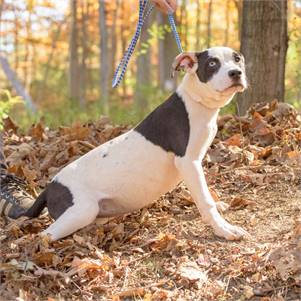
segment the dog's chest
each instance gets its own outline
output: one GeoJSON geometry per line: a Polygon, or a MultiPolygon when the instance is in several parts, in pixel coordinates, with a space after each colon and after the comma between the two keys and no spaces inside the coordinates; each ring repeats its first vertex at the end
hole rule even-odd
{"type": "Polygon", "coordinates": [[[215,137],[217,132],[217,119],[218,111],[215,111],[204,108],[200,109],[198,104],[193,103],[190,107],[188,106],[189,117],[190,125],[190,131],[189,142],[187,147],[186,156],[197,159],[202,160],[215,137]]]}

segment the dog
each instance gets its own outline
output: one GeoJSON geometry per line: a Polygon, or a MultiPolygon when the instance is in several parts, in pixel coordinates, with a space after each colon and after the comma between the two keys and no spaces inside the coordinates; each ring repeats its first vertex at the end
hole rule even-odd
{"type": "Polygon", "coordinates": [[[190,192],[204,221],[212,226],[215,234],[229,240],[240,239],[248,233],[241,228],[230,224],[221,216],[207,186],[201,163],[217,132],[217,118],[220,108],[228,104],[236,93],[244,91],[247,87],[244,58],[241,54],[227,47],[215,47],[199,52],[183,52],[176,57],[172,66],[173,74],[180,69],[186,71],[183,79],[175,92],[132,130],[97,147],[62,169],[39,196],[34,204],[23,215],[36,218],[47,205],[49,213],[55,220],[42,234],[50,235],[51,240],[57,240],[69,235],[93,222],[98,217],[110,217],[125,214],[149,205],[176,186],[179,182],[184,181],[190,192]]]}

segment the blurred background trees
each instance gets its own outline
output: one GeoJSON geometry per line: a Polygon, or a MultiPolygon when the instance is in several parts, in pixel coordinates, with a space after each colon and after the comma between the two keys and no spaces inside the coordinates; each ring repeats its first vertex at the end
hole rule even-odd
{"type": "MultiPolygon", "coordinates": [[[[111,90],[111,82],[114,70],[130,41],[135,29],[138,16],[138,0],[71,0],[67,1],[53,0],[0,0],[0,54],[7,62],[38,110],[40,114],[31,114],[20,105],[11,113],[16,120],[25,126],[44,115],[46,124],[57,125],[98,118],[102,114],[108,114],[116,122],[136,122],[144,115],[165,99],[164,98],[175,86],[175,82],[170,77],[170,64],[178,52],[166,17],[155,10],[148,20],[135,53],[129,65],[126,77],[118,89],[111,90]]],[[[242,51],[246,56],[248,64],[248,74],[251,86],[248,92],[239,99],[239,106],[242,113],[255,101],[269,101],[275,98],[289,102],[300,108],[301,101],[301,0],[291,0],[246,1],[238,0],[178,0],[176,19],[184,50],[201,50],[209,46],[225,45],[242,51]]],[[[0,89],[16,90],[0,66],[0,89]]],[[[234,112],[236,107],[232,104],[226,110],[234,112]]]]}

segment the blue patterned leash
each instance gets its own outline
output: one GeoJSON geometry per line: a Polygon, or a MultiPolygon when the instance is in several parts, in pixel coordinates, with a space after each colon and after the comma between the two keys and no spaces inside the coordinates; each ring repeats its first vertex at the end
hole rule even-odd
{"type": "MultiPolygon", "coordinates": [[[[134,51],[136,45],[140,36],[143,25],[145,21],[150,14],[154,7],[152,4],[147,11],[147,4],[148,0],[139,0],[139,16],[137,25],[135,33],[132,39],[130,44],[127,49],[116,70],[112,82],[112,87],[115,88],[120,84],[124,76],[130,59],[134,51]]],[[[177,44],[179,51],[183,52],[179,35],[178,34],[172,12],[169,12],[168,16],[171,28],[177,44]]]]}
{"type": "Polygon", "coordinates": [[[179,52],[182,53],[183,51],[181,44],[180,38],[178,33],[176,27],[175,21],[173,17],[173,13],[168,13],[169,22],[175,39],[178,47],[179,52]]]}

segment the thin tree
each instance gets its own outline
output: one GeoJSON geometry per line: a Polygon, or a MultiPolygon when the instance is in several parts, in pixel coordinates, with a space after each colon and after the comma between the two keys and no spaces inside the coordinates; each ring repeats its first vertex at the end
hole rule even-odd
{"type": "Polygon", "coordinates": [[[61,33],[62,27],[62,26],[65,22],[65,20],[64,20],[55,25],[57,26],[57,27],[55,31],[51,40],[51,48],[49,53],[47,57],[47,62],[46,62],[44,70],[43,75],[38,92],[37,97],[37,102],[39,102],[42,98],[44,94],[45,89],[47,85],[49,74],[51,63],[54,57],[55,51],[57,48],[57,43],[61,33]]]}
{"type": "Polygon", "coordinates": [[[111,61],[110,67],[111,65],[110,72],[110,78],[113,78],[114,72],[114,68],[111,67],[115,66],[116,61],[117,47],[117,21],[120,5],[121,0],[116,0],[114,9],[115,8],[112,13],[112,24],[110,28],[110,36],[111,40],[110,47],[111,45],[110,56],[110,63],[111,61]]]}
{"type": "Polygon", "coordinates": [[[12,69],[9,64],[8,60],[4,57],[0,55],[0,65],[7,79],[15,90],[17,95],[22,97],[21,98],[24,100],[25,104],[32,113],[35,113],[37,109],[31,97],[27,91],[26,90],[26,89],[18,78],[16,74],[12,69]]]}
{"type": "Polygon", "coordinates": [[[199,51],[201,47],[200,41],[201,41],[201,9],[201,5],[200,0],[195,1],[197,2],[196,20],[196,31],[195,29],[196,34],[195,39],[196,39],[195,48],[196,51],[199,51]]]}
{"type": "Polygon", "coordinates": [[[164,38],[159,38],[158,43],[158,80],[160,88],[164,90],[173,90],[176,84],[175,79],[171,79],[170,72],[172,63],[175,57],[178,53],[178,49],[174,38],[171,32],[167,31],[166,28],[169,28],[168,16],[159,12],[157,14],[157,21],[158,25],[164,29],[164,38]]]}
{"type": "Polygon", "coordinates": [[[14,57],[15,55],[14,64],[14,68],[17,72],[19,65],[19,41],[20,23],[20,19],[21,19],[19,15],[17,10],[14,7],[13,13],[14,11],[14,25],[15,23],[14,30],[14,57]]]}
{"type": "Polygon", "coordinates": [[[77,0],[70,0],[71,18],[71,26],[69,46],[69,78],[68,76],[69,96],[74,100],[78,100],[79,98],[79,90],[78,73],[79,69],[78,48],[78,36],[77,13],[77,0]]]}
{"type": "Polygon", "coordinates": [[[88,35],[87,26],[89,14],[89,1],[85,2],[83,1],[81,4],[81,46],[82,46],[80,70],[80,96],[79,100],[81,106],[84,106],[86,102],[86,92],[87,72],[87,68],[88,46],[88,41],[89,37],[88,35]]]}
{"type": "Polygon", "coordinates": [[[227,46],[229,42],[229,34],[230,18],[230,0],[226,0],[225,18],[226,22],[225,31],[224,30],[225,36],[224,45],[227,46]]]}
{"type": "Polygon", "coordinates": [[[238,38],[240,41],[241,37],[242,21],[242,0],[234,0],[234,3],[237,10],[238,22],[238,38]]]}
{"type": "Polygon", "coordinates": [[[189,23],[188,16],[187,1],[185,0],[181,0],[183,1],[183,5],[184,19],[184,32],[183,41],[183,45],[185,49],[189,49],[189,42],[188,37],[189,23]]]}
{"type": "Polygon", "coordinates": [[[25,49],[24,56],[23,73],[22,79],[25,87],[27,89],[29,89],[31,80],[31,73],[29,69],[30,55],[30,45],[31,37],[32,17],[32,7],[28,4],[26,8],[27,10],[27,17],[25,21],[26,39],[24,47],[25,49]]]}
{"type": "MultiPolygon", "coordinates": [[[[128,28],[126,22],[121,22],[120,29],[121,50],[122,55],[124,52],[125,54],[127,43],[126,33],[128,28]]],[[[126,5],[125,1],[121,1],[121,17],[120,15],[121,20],[125,20],[126,18],[127,13],[126,12],[126,5]]],[[[123,80],[122,83],[122,95],[123,99],[126,99],[127,95],[127,86],[125,80],[123,80]]]]}
{"type": "Polygon", "coordinates": [[[109,68],[109,60],[108,37],[108,28],[106,20],[106,15],[107,13],[105,0],[99,0],[99,21],[100,43],[100,80],[101,94],[101,98],[105,114],[108,114],[109,110],[108,100],[109,94],[109,80],[110,72],[108,72],[109,68]]]}
{"type": "Polygon", "coordinates": [[[146,111],[148,103],[147,98],[145,94],[145,89],[150,85],[151,77],[151,63],[150,65],[151,57],[151,52],[150,45],[147,43],[150,37],[149,30],[148,30],[152,21],[149,17],[145,22],[141,34],[139,44],[139,54],[137,60],[137,73],[136,80],[135,99],[135,103],[138,109],[138,112],[141,118],[146,111]]]}
{"type": "Polygon", "coordinates": [[[212,29],[211,25],[212,27],[212,10],[213,0],[210,0],[208,6],[207,23],[207,40],[206,44],[208,49],[211,45],[211,41],[212,29]]]}

